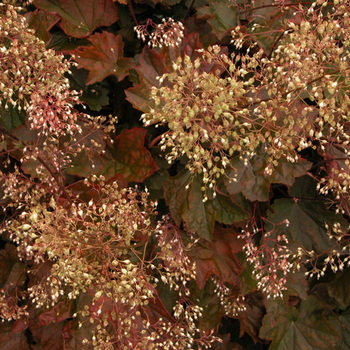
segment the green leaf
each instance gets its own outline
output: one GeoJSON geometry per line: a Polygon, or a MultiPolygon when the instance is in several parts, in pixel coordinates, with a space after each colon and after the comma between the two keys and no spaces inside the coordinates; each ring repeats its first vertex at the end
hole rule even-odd
{"type": "Polygon", "coordinates": [[[269,350],[288,350],[292,349],[315,350],[328,350],[334,348],[339,338],[339,334],[334,324],[328,320],[323,315],[324,309],[323,305],[315,297],[311,296],[306,300],[300,302],[299,308],[289,307],[285,304],[281,308],[281,301],[268,301],[268,314],[264,317],[262,326],[260,330],[260,337],[272,341],[269,350]],[[277,309],[276,304],[280,304],[277,309]]]}
{"type": "Polygon", "coordinates": [[[145,180],[145,185],[148,189],[150,193],[151,199],[155,200],[157,199],[164,198],[164,188],[163,188],[165,180],[169,177],[167,171],[163,169],[160,169],[152,175],[145,180]]]}
{"type": "Polygon", "coordinates": [[[301,265],[300,270],[296,271],[290,271],[286,276],[286,281],[285,285],[286,289],[283,293],[284,298],[287,298],[289,296],[297,296],[303,300],[307,299],[309,287],[308,286],[306,275],[305,276],[306,268],[302,266],[301,265]]]}
{"type": "Polygon", "coordinates": [[[272,183],[280,183],[288,185],[292,185],[296,177],[299,177],[305,174],[311,168],[311,163],[303,159],[299,159],[298,162],[292,163],[288,162],[285,158],[280,159],[278,164],[274,169],[271,175],[265,174],[265,168],[268,166],[266,154],[261,155],[257,155],[245,163],[245,162],[237,157],[231,162],[235,170],[232,170],[224,181],[228,193],[235,194],[240,192],[251,201],[265,201],[269,200],[270,194],[270,187],[272,183]],[[231,180],[235,178],[237,181],[231,180]]]}
{"type": "Polygon", "coordinates": [[[199,179],[195,176],[192,180],[192,175],[187,171],[180,172],[180,174],[165,181],[164,185],[165,199],[173,218],[179,226],[182,220],[185,224],[188,231],[195,232],[201,237],[209,240],[214,229],[215,219],[212,210],[206,210],[209,205],[203,202],[203,193],[201,190],[201,185],[199,179]]]}
{"type": "Polygon", "coordinates": [[[271,207],[271,212],[274,214],[268,214],[268,220],[271,224],[266,225],[266,231],[272,231],[272,237],[285,233],[289,242],[289,248],[295,249],[298,247],[302,247],[308,251],[313,250],[318,252],[328,250],[331,246],[324,226],[325,216],[321,215],[320,213],[327,215],[327,213],[322,203],[304,200],[284,199],[277,199],[271,207]],[[285,220],[288,220],[289,225],[284,224],[285,220]]]}
{"type": "Polygon", "coordinates": [[[216,286],[211,278],[205,284],[204,288],[200,288],[195,284],[193,283],[190,285],[191,297],[195,304],[203,308],[202,315],[199,321],[199,329],[209,332],[219,326],[223,316],[225,315],[225,311],[215,290],[216,286]]]}
{"type": "Polygon", "coordinates": [[[102,107],[109,104],[108,90],[99,84],[95,84],[87,86],[86,83],[88,75],[88,71],[81,69],[76,69],[73,67],[71,67],[72,74],[69,77],[71,90],[72,89],[79,91],[82,91],[82,95],[80,96],[80,100],[84,102],[88,105],[90,109],[96,111],[100,111],[102,107]]]}
{"type": "Polygon", "coordinates": [[[266,231],[271,231],[271,237],[276,239],[278,235],[286,234],[289,242],[288,247],[295,252],[298,247],[302,247],[308,251],[313,250],[317,252],[325,252],[332,248],[334,244],[330,241],[325,226],[325,222],[332,228],[334,222],[339,222],[343,223],[344,220],[338,215],[326,208],[323,197],[317,195],[313,181],[310,177],[306,176],[298,179],[289,192],[294,198],[289,198],[277,199],[271,207],[267,217],[267,223],[265,226],[266,231]],[[285,224],[287,219],[290,224],[285,224]]]}
{"type": "Polygon", "coordinates": [[[11,104],[8,105],[8,109],[4,108],[4,104],[2,101],[0,108],[0,124],[9,131],[11,131],[16,128],[22,125],[24,125],[26,116],[26,114],[23,110],[19,112],[18,108],[15,107],[11,104]]]}
{"type": "Polygon", "coordinates": [[[207,20],[211,25],[215,34],[216,34],[220,41],[226,34],[228,34],[233,27],[237,26],[238,22],[238,9],[232,6],[225,2],[221,1],[210,1],[208,6],[203,7],[198,9],[198,18],[201,19],[207,20]]]}
{"type": "Polygon", "coordinates": [[[292,186],[296,178],[305,175],[310,168],[311,168],[312,164],[304,159],[300,158],[294,163],[289,162],[284,158],[278,159],[278,165],[274,169],[271,175],[271,183],[281,183],[290,186],[292,186]]]}
{"type": "Polygon", "coordinates": [[[93,46],[81,47],[73,51],[72,53],[78,55],[75,59],[79,68],[85,68],[90,72],[86,83],[88,85],[101,81],[106,77],[110,75],[115,75],[118,79],[119,82],[128,75],[128,71],[132,66],[131,59],[123,57],[123,53],[124,43],[121,35],[115,35],[109,32],[104,31],[101,33],[96,33],[88,39],[92,44],[93,46]]]}
{"type": "Polygon", "coordinates": [[[121,134],[116,137],[113,143],[108,145],[106,151],[107,151],[106,156],[108,158],[100,174],[102,174],[108,179],[117,174],[122,174],[128,182],[142,182],[159,169],[159,167],[149,151],[145,148],[144,144],[147,130],[143,128],[138,128],[136,127],[129,130],[123,130],[121,134]]]}
{"type": "Polygon", "coordinates": [[[164,183],[164,187],[165,199],[174,220],[175,220],[179,226],[182,220],[185,224],[187,229],[192,232],[196,232],[201,237],[209,240],[214,229],[215,220],[225,224],[231,224],[236,221],[241,221],[249,217],[249,209],[245,205],[243,200],[239,196],[231,197],[218,194],[216,198],[212,198],[203,203],[203,192],[201,189],[202,185],[199,177],[193,177],[188,171],[184,171],[176,176],[168,179],[164,183]]]}
{"type": "Polygon", "coordinates": [[[214,213],[215,220],[218,222],[229,225],[235,222],[239,222],[248,219],[251,215],[251,204],[244,198],[242,194],[230,195],[225,195],[218,192],[215,198],[210,198],[207,202],[207,208],[214,213]]]}
{"type": "Polygon", "coordinates": [[[85,38],[81,38],[83,39],[68,37],[63,31],[59,30],[58,30],[54,27],[50,32],[51,35],[52,33],[52,38],[46,46],[47,49],[54,49],[56,52],[66,54],[70,54],[76,49],[81,46],[89,45],[89,41],[85,38]]]}
{"type": "Polygon", "coordinates": [[[253,272],[254,269],[252,264],[250,264],[247,260],[246,254],[243,251],[238,253],[237,252],[236,256],[240,263],[242,267],[242,273],[240,274],[241,284],[241,294],[244,295],[254,292],[257,290],[257,281],[254,277],[253,272]]]}
{"type": "Polygon", "coordinates": [[[88,36],[97,28],[101,26],[109,26],[118,20],[117,9],[113,3],[113,0],[101,0],[97,1],[85,0],[34,0],[34,6],[51,13],[58,14],[61,18],[60,25],[66,34],[70,36],[79,38],[88,36]]]}

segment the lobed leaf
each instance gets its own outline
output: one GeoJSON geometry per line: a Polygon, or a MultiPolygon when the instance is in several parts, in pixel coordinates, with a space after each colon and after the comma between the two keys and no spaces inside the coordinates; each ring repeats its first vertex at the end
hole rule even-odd
{"type": "Polygon", "coordinates": [[[241,253],[244,242],[238,238],[238,233],[231,229],[220,228],[218,227],[212,237],[211,241],[202,241],[195,246],[191,251],[190,254],[196,263],[196,269],[197,273],[196,277],[197,283],[200,289],[204,287],[210,276],[214,275],[219,278],[220,281],[224,283],[226,282],[237,288],[240,288],[241,282],[239,276],[243,269],[236,255],[239,251],[241,253]]]}
{"type": "Polygon", "coordinates": [[[249,210],[244,203],[239,197],[235,198],[218,194],[216,198],[212,198],[203,203],[203,192],[201,189],[202,185],[199,177],[193,177],[188,171],[184,171],[176,176],[168,179],[164,183],[164,188],[165,200],[169,207],[173,218],[178,225],[183,221],[188,231],[195,232],[201,237],[210,241],[214,228],[215,221],[227,224],[231,224],[235,222],[241,221],[249,217],[249,210]]]}
{"type": "Polygon", "coordinates": [[[267,160],[265,155],[258,155],[246,162],[236,157],[232,162],[233,170],[229,173],[227,178],[224,181],[228,193],[233,194],[241,192],[245,197],[251,201],[267,201],[270,197],[270,188],[272,183],[281,183],[291,186],[296,178],[306,174],[311,167],[311,163],[301,158],[300,158],[298,162],[292,163],[289,162],[285,159],[280,159],[278,165],[273,170],[271,175],[265,173],[265,169],[268,165],[267,160]],[[237,181],[231,180],[236,179],[237,181]]]}
{"type": "Polygon", "coordinates": [[[335,326],[322,315],[324,307],[314,296],[310,296],[307,300],[300,302],[299,308],[289,307],[285,304],[282,307],[280,301],[269,301],[268,314],[264,317],[259,336],[272,342],[269,350],[286,350],[295,349],[312,350],[316,349],[323,350],[328,350],[335,346],[339,338],[339,334],[335,326]],[[271,306],[275,308],[274,312],[270,313],[271,306]],[[272,305],[279,303],[279,307],[272,305]]]}
{"type": "Polygon", "coordinates": [[[50,30],[59,22],[60,18],[57,13],[49,13],[42,10],[36,9],[35,11],[29,12],[25,14],[28,24],[29,28],[35,29],[35,35],[42,40],[47,44],[52,40],[52,34],[50,34],[50,30]]]}
{"type": "Polygon", "coordinates": [[[87,46],[81,47],[71,52],[77,55],[76,60],[78,67],[87,69],[89,72],[88,78],[86,82],[87,85],[102,81],[106,77],[110,75],[115,75],[120,82],[123,79],[128,75],[128,71],[132,66],[131,59],[123,57],[123,51],[124,43],[121,35],[117,35],[104,31],[101,33],[97,33],[87,39],[92,43],[92,46],[87,46]]]}
{"type": "Polygon", "coordinates": [[[229,5],[228,3],[220,1],[210,1],[209,5],[199,8],[197,14],[199,19],[203,19],[209,22],[213,29],[213,31],[217,36],[220,41],[225,35],[229,33],[232,28],[238,25],[238,9],[229,5]]]}
{"type": "Polygon", "coordinates": [[[106,154],[107,160],[100,174],[102,174],[108,179],[117,174],[122,174],[127,182],[142,182],[159,169],[159,167],[149,151],[145,148],[144,144],[147,131],[146,129],[136,127],[129,130],[124,130],[115,138],[114,142],[107,145],[106,154]]]}
{"type": "Polygon", "coordinates": [[[97,0],[93,1],[89,0],[35,0],[34,5],[41,9],[54,14],[58,14],[61,18],[59,24],[65,33],[70,36],[79,38],[86,37],[92,33],[97,28],[101,26],[109,26],[118,20],[118,16],[117,9],[112,0],[97,0]]]}

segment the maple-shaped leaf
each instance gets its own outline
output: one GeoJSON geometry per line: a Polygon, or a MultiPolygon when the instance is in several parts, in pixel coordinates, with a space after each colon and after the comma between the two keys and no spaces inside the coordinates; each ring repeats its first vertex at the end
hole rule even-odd
{"type": "Polygon", "coordinates": [[[201,241],[189,252],[189,256],[196,262],[196,278],[199,288],[202,289],[211,275],[218,277],[220,281],[224,283],[227,282],[234,286],[239,287],[241,283],[239,277],[242,271],[242,267],[236,255],[239,251],[240,253],[244,244],[243,240],[238,238],[238,233],[231,229],[217,228],[214,233],[211,241],[201,241]]]}
{"type": "Polygon", "coordinates": [[[127,99],[133,106],[135,108],[144,112],[148,111],[150,107],[150,90],[152,86],[159,86],[159,82],[156,78],[170,71],[171,67],[168,67],[165,62],[165,56],[151,49],[146,46],[143,50],[139,57],[139,65],[134,68],[138,74],[139,78],[139,84],[135,85],[134,87],[128,88],[125,92],[127,99]]]}
{"type": "Polygon", "coordinates": [[[202,7],[198,9],[198,18],[201,19],[207,20],[211,25],[215,34],[216,34],[220,41],[226,34],[228,34],[233,27],[237,26],[238,22],[238,16],[239,12],[236,7],[229,6],[229,4],[225,2],[219,1],[210,1],[209,5],[202,7]]]}
{"type": "Polygon", "coordinates": [[[292,349],[315,350],[324,350],[335,349],[335,344],[337,343],[340,336],[334,324],[328,320],[323,316],[324,308],[323,304],[317,300],[314,296],[310,296],[307,300],[300,302],[299,308],[293,307],[289,307],[285,304],[282,306],[280,301],[268,301],[268,312],[263,321],[259,336],[272,342],[269,350],[288,350],[292,349]],[[276,303],[281,305],[276,308],[276,303]]]}
{"type": "Polygon", "coordinates": [[[37,10],[31,12],[27,12],[25,15],[29,28],[35,29],[35,35],[42,40],[47,44],[51,41],[52,36],[49,32],[54,25],[59,22],[60,18],[57,14],[51,13],[37,9],[37,10]]]}
{"type": "Polygon", "coordinates": [[[265,155],[257,155],[251,159],[246,163],[238,158],[237,158],[232,161],[232,165],[234,169],[224,181],[227,189],[228,193],[233,194],[241,192],[245,197],[252,201],[265,201],[269,200],[270,190],[271,183],[281,183],[291,186],[296,178],[305,174],[311,168],[311,163],[303,159],[299,159],[298,162],[292,163],[283,158],[279,159],[278,165],[273,170],[271,175],[265,173],[265,169],[268,165],[267,160],[265,155]]]}
{"type": "Polygon", "coordinates": [[[271,208],[273,214],[268,215],[268,220],[271,224],[266,224],[266,230],[272,230],[272,237],[285,233],[292,248],[302,247],[308,250],[325,251],[331,248],[331,244],[324,225],[324,221],[327,217],[327,212],[322,203],[318,203],[310,200],[297,200],[282,198],[284,199],[276,199],[271,208]],[[290,223],[287,225],[284,224],[278,225],[286,220],[290,223]]]}
{"type": "Polygon", "coordinates": [[[101,33],[97,33],[87,39],[93,44],[90,46],[83,46],[71,52],[77,55],[75,59],[78,64],[78,68],[86,68],[89,72],[88,78],[86,82],[87,85],[102,81],[106,77],[110,75],[115,75],[120,82],[128,74],[128,70],[132,67],[131,59],[123,57],[123,50],[124,44],[121,35],[117,35],[104,31],[101,33]]]}
{"type": "Polygon", "coordinates": [[[150,153],[144,145],[147,129],[135,127],[129,130],[123,130],[113,141],[115,142],[107,144],[106,153],[107,160],[104,167],[99,174],[103,174],[108,179],[117,174],[122,174],[127,182],[142,182],[160,168],[150,153]]]}
{"type": "Polygon", "coordinates": [[[316,184],[312,178],[305,176],[297,179],[294,185],[289,192],[292,198],[288,198],[276,199],[271,207],[267,217],[267,223],[265,226],[266,232],[271,232],[271,238],[277,238],[278,235],[284,234],[287,236],[289,243],[288,247],[292,250],[296,251],[299,246],[309,251],[314,250],[317,252],[324,252],[333,248],[334,244],[330,240],[325,227],[326,222],[331,228],[334,222],[339,222],[345,225],[344,218],[327,209],[323,197],[319,196],[316,191],[316,184]],[[282,223],[288,220],[288,224],[282,223]]]}
{"type": "Polygon", "coordinates": [[[187,229],[192,232],[196,232],[201,237],[210,240],[214,227],[215,221],[227,224],[231,224],[245,219],[249,217],[249,211],[243,202],[236,198],[236,203],[231,197],[217,194],[216,198],[212,198],[203,203],[203,194],[201,180],[196,176],[194,177],[189,171],[184,171],[176,176],[168,179],[164,182],[164,193],[166,202],[169,207],[172,217],[178,225],[183,221],[187,229]]]}
{"type": "Polygon", "coordinates": [[[70,36],[79,38],[86,37],[92,33],[97,28],[101,26],[109,26],[118,20],[118,16],[117,9],[112,0],[73,0],[34,0],[34,6],[51,13],[58,14],[61,18],[59,24],[65,33],[70,36]]]}

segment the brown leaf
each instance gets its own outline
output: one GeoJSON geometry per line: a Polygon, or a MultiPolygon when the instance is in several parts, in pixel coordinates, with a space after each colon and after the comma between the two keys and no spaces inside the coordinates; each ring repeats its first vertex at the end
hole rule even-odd
{"type": "Polygon", "coordinates": [[[72,53],[77,55],[76,60],[78,67],[87,69],[89,72],[88,78],[86,84],[89,85],[101,81],[106,77],[110,75],[115,75],[120,82],[123,78],[124,79],[132,65],[131,59],[123,57],[123,50],[124,44],[121,35],[117,35],[104,31],[101,33],[96,33],[88,39],[92,44],[92,46],[85,47],[81,47],[73,51],[72,53]]]}
{"type": "Polygon", "coordinates": [[[42,40],[47,44],[51,41],[52,36],[49,32],[52,27],[59,22],[60,18],[57,14],[46,12],[38,9],[31,12],[26,13],[25,16],[27,20],[29,27],[35,30],[35,35],[42,40]]]}
{"type": "Polygon", "coordinates": [[[76,1],[68,0],[34,0],[34,6],[51,13],[57,14],[61,17],[60,26],[67,35],[79,38],[86,37],[92,33],[97,28],[101,26],[109,26],[118,20],[118,16],[117,9],[112,0],[74,0],[76,1]]]}
{"type": "Polygon", "coordinates": [[[109,145],[109,156],[107,153],[108,160],[104,169],[100,172],[108,179],[109,179],[116,174],[122,174],[127,182],[142,182],[156,171],[160,168],[159,167],[149,151],[145,148],[144,144],[147,130],[143,128],[138,128],[136,127],[129,130],[123,130],[121,134],[116,137],[114,143],[109,145]]]}
{"type": "Polygon", "coordinates": [[[242,271],[242,267],[238,259],[235,254],[241,251],[244,243],[244,241],[238,238],[238,234],[231,229],[217,228],[214,233],[213,237],[211,241],[202,241],[189,253],[196,262],[197,270],[197,283],[199,288],[203,288],[206,282],[211,275],[217,276],[221,282],[226,282],[239,287],[241,283],[239,277],[242,271]]]}

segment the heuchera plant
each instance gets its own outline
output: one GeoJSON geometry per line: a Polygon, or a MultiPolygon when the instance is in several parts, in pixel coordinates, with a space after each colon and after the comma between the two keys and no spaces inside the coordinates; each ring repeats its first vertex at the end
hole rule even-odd
{"type": "Polygon", "coordinates": [[[0,349],[51,349],[250,349],[350,349],[350,245],[349,238],[350,132],[350,0],[304,2],[300,1],[235,1],[217,0],[193,3],[170,0],[75,0],[37,0],[25,2],[6,0],[0,6],[0,189],[1,193],[0,286],[0,349]]]}

